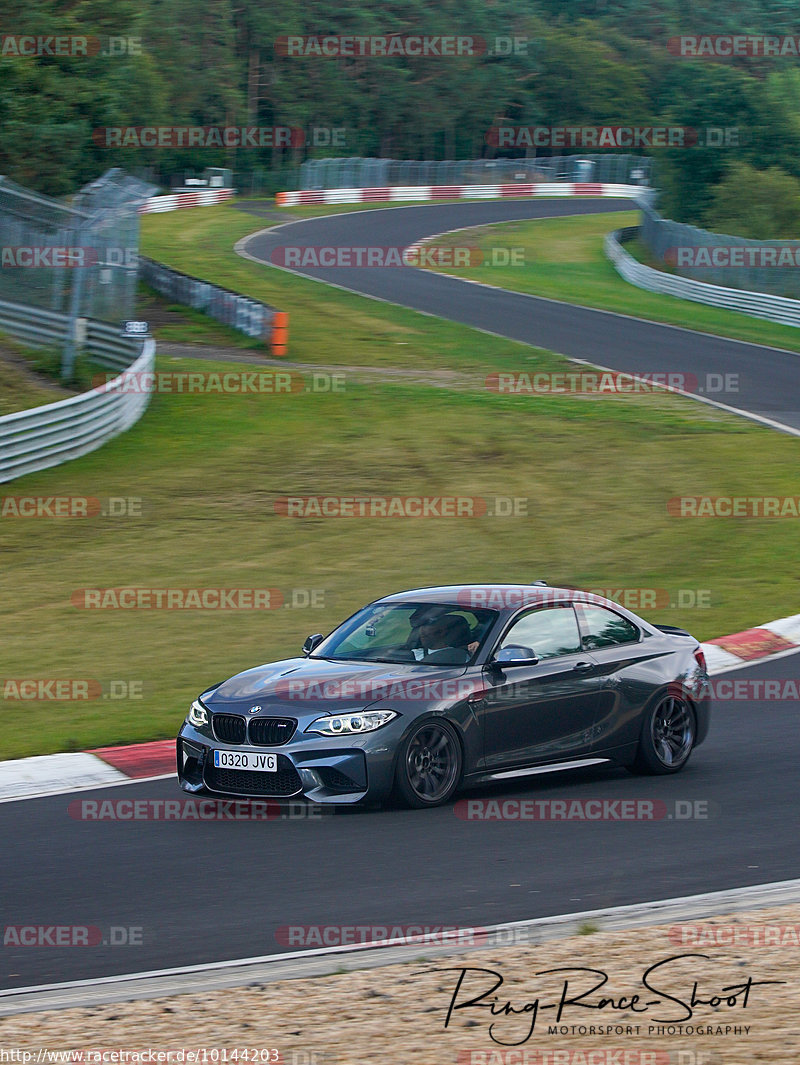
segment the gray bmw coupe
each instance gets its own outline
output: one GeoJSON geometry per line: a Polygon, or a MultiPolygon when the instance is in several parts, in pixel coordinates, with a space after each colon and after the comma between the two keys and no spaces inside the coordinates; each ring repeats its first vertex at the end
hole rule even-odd
{"type": "Polygon", "coordinates": [[[318,803],[382,802],[393,795],[415,808],[446,803],[459,788],[536,773],[610,762],[644,774],[679,772],[708,733],[710,696],[706,663],[698,641],[682,629],[650,623],[609,600],[587,592],[549,587],[540,582],[532,585],[471,585],[425,588],[386,596],[364,607],[324,638],[320,633],[305,640],[302,656],[252,668],[202,693],[192,704],[177,738],[178,776],[184,791],[226,797],[275,798],[301,796],[318,803]]]}

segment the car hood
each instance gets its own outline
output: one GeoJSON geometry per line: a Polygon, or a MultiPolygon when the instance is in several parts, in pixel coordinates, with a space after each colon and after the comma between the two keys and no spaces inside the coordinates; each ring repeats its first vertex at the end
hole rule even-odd
{"type": "Polygon", "coordinates": [[[468,667],[422,665],[417,663],[399,664],[356,662],[334,662],[302,657],[259,666],[233,676],[202,697],[205,704],[215,711],[249,713],[254,705],[260,706],[262,711],[297,716],[309,712],[338,712],[378,705],[393,707],[409,701],[433,704],[467,696],[463,679],[468,667]]]}

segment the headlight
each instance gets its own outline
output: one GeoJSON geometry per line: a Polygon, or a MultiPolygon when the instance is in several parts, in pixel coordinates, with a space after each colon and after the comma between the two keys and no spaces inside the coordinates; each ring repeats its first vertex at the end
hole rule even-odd
{"type": "Polygon", "coordinates": [[[188,715],[188,720],[194,727],[202,727],[208,725],[208,712],[198,699],[192,702],[188,715]]]}
{"type": "Polygon", "coordinates": [[[306,727],[305,732],[317,733],[326,736],[353,735],[377,730],[399,715],[393,710],[378,710],[359,713],[350,713],[318,718],[306,727]]]}

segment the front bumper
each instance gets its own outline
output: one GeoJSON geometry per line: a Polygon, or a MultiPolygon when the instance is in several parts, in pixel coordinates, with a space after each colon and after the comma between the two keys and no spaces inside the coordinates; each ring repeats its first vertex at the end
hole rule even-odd
{"type": "Polygon", "coordinates": [[[284,799],[302,797],[314,802],[349,804],[365,801],[380,802],[387,798],[392,789],[396,740],[384,733],[396,731],[389,726],[373,733],[350,737],[346,746],[342,739],[300,734],[288,744],[275,747],[259,747],[225,744],[211,738],[185,722],[177,738],[177,769],[180,785],[184,791],[239,798],[243,797],[284,799]],[[215,768],[213,764],[213,750],[255,753],[275,753],[279,769],[274,773],[215,768]]]}

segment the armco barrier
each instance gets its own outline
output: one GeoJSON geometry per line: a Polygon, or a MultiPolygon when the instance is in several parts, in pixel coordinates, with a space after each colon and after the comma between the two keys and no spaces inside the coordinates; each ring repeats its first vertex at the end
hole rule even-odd
{"type": "Polygon", "coordinates": [[[270,345],[273,356],[282,356],[286,354],[288,334],[288,314],[255,300],[216,286],[208,282],[181,273],[163,264],[141,256],[139,262],[139,277],[163,296],[196,309],[236,330],[270,345]]]}
{"type": "MultiPolygon", "coordinates": [[[[0,417],[0,483],[71,460],[98,448],[132,426],[142,415],[150,397],[148,391],[115,391],[115,379],[99,388],[64,400],[0,417]]],[[[155,343],[150,337],[142,342],[122,337],[114,326],[89,320],[86,324],[85,348],[100,365],[137,374],[152,372],[155,360],[155,343]]],[[[69,325],[68,316],[0,301],[0,328],[38,345],[62,342],[69,325]]]]}
{"type": "Polygon", "coordinates": [[[422,201],[449,199],[478,199],[521,198],[533,196],[588,196],[613,197],[649,200],[654,195],[653,190],[645,186],[587,182],[560,182],[552,183],[429,186],[399,186],[280,192],[276,194],[276,203],[281,206],[293,206],[315,204],[422,201]]]}
{"type": "Polygon", "coordinates": [[[670,268],[676,275],[709,284],[778,296],[795,300],[800,299],[800,239],[754,239],[727,233],[708,230],[662,217],[652,205],[641,204],[641,226],[637,237],[649,252],[652,265],[659,269],[670,268]]]}
{"type": "Polygon", "coordinates": [[[724,287],[677,276],[647,266],[641,263],[624,250],[621,243],[637,235],[638,227],[629,227],[607,234],[604,243],[604,250],[607,257],[626,281],[643,289],[734,311],[790,326],[800,327],[800,301],[774,295],[724,287]]]}

